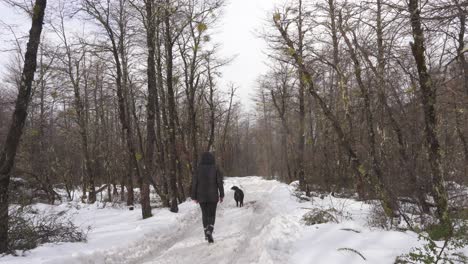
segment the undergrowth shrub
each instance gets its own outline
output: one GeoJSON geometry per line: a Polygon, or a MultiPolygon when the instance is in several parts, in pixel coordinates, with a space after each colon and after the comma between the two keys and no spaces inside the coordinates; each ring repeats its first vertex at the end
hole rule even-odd
{"type": "Polygon", "coordinates": [[[395,264],[450,264],[464,264],[468,263],[468,257],[461,252],[464,247],[468,246],[468,227],[467,222],[462,222],[455,226],[454,234],[442,241],[438,241],[434,240],[434,234],[430,234],[434,230],[429,230],[419,233],[419,240],[425,242],[422,246],[413,248],[408,254],[402,255],[395,260],[395,264]]]}
{"type": "Polygon", "coordinates": [[[370,227],[377,228],[385,230],[389,230],[393,229],[398,230],[404,230],[408,229],[408,228],[407,224],[403,229],[402,219],[406,216],[397,217],[393,218],[387,216],[384,210],[380,204],[373,204],[369,214],[367,217],[367,225],[370,227]]]}
{"type": "Polygon", "coordinates": [[[33,249],[42,244],[47,243],[72,242],[86,242],[87,233],[78,227],[68,218],[64,216],[66,212],[62,212],[55,214],[40,214],[35,210],[28,207],[22,207],[14,210],[11,210],[9,218],[9,228],[8,232],[9,240],[9,249],[14,255],[16,251],[25,251],[33,249]]]}
{"type": "Polygon", "coordinates": [[[338,221],[334,214],[337,211],[333,209],[323,210],[315,208],[305,214],[302,218],[302,220],[305,224],[306,225],[313,225],[332,222],[333,223],[338,223],[338,221]]]}
{"type": "Polygon", "coordinates": [[[302,220],[303,221],[305,225],[313,225],[325,223],[338,223],[344,220],[350,219],[351,217],[343,212],[338,210],[334,208],[322,209],[318,208],[314,208],[310,210],[310,211],[303,215],[302,220]]]}

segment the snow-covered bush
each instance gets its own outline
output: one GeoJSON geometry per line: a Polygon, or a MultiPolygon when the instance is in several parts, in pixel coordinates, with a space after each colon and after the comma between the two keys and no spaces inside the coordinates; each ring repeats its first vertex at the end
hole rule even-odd
{"type": "Polygon", "coordinates": [[[408,229],[407,223],[401,220],[403,216],[392,218],[388,217],[385,213],[383,208],[382,207],[379,203],[375,201],[371,201],[373,205],[367,218],[367,226],[386,230],[395,229],[399,230],[404,229],[408,229]]]}
{"type": "Polygon", "coordinates": [[[321,209],[315,208],[303,215],[302,220],[305,224],[306,225],[313,225],[327,223],[331,222],[333,223],[337,223],[339,222],[336,216],[336,215],[340,213],[335,209],[331,208],[332,209],[321,209]]]}
{"type": "Polygon", "coordinates": [[[86,241],[86,232],[83,231],[78,227],[68,218],[64,216],[65,212],[54,214],[45,214],[39,213],[29,207],[20,207],[10,211],[9,228],[8,232],[9,240],[9,248],[13,253],[18,250],[20,251],[24,251],[32,249],[42,244],[47,243],[72,242],[79,242],[86,241]]]}
{"type": "Polygon", "coordinates": [[[367,223],[369,227],[380,228],[386,230],[388,230],[391,226],[389,219],[386,215],[382,207],[378,205],[373,205],[369,215],[368,215],[367,219],[367,223]]]}

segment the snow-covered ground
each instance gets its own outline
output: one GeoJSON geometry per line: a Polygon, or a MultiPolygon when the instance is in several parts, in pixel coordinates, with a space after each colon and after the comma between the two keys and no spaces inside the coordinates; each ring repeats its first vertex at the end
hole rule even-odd
{"type": "Polygon", "coordinates": [[[225,182],[226,198],[224,203],[218,205],[218,209],[214,236],[215,244],[208,244],[204,239],[199,206],[191,201],[181,204],[179,213],[174,214],[165,209],[153,210],[154,217],[142,221],[139,209],[132,211],[110,207],[100,208],[95,205],[84,205],[74,202],[57,206],[37,205],[39,209],[45,212],[49,210],[58,211],[67,210],[73,217],[75,223],[84,228],[91,226],[87,243],[46,244],[28,252],[22,257],[7,256],[0,259],[0,263],[16,264],[37,263],[57,264],[90,263],[143,263],[147,264],[178,263],[242,263],[302,263],[306,264],[361,263],[393,264],[397,256],[408,252],[411,248],[420,245],[416,234],[411,232],[386,231],[367,227],[367,219],[371,209],[370,205],[347,199],[342,199],[330,197],[314,198],[312,202],[299,202],[291,193],[291,187],[285,184],[256,177],[244,177],[242,178],[227,178],[225,182]],[[302,216],[312,208],[332,208],[345,212],[348,217],[343,217],[340,224],[331,223],[307,226],[301,221],[302,216]],[[241,187],[245,193],[244,208],[236,208],[230,187],[234,185],[241,187]],[[366,261],[357,254],[348,250],[337,249],[348,248],[362,253],[366,261]]]}

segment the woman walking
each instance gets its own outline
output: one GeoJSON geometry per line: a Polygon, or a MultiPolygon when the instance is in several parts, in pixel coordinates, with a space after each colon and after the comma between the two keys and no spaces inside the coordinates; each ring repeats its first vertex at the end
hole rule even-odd
{"type": "Polygon", "coordinates": [[[224,194],[223,181],[223,177],[216,165],[214,156],[209,152],[203,152],[197,171],[194,173],[192,181],[192,188],[191,197],[194,202],[199,203],[201,208],[203,225],[205,234],[205,238],[210,243],[214,242],[212,234],[213,234],[215,221],[217,202],[223,202],[224,194]]]}

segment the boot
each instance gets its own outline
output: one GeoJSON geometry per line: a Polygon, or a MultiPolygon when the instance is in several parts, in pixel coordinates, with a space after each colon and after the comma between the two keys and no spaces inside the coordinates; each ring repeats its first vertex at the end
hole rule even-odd
{"type": "Polygon", "coordinates": [[[208,241],[208,236],[209,238],[208,233],[208,227],[206,227],[205,226],[204,231],[205,240],[208,241]]]}
{"type": "Polygon", "coordinates": [[[214,242],[212,234],[214,229],[213,225],[209,225],[205,230],[205,234],[206,238],[207,239],[209,243],[213,243],[214,242]]]}

